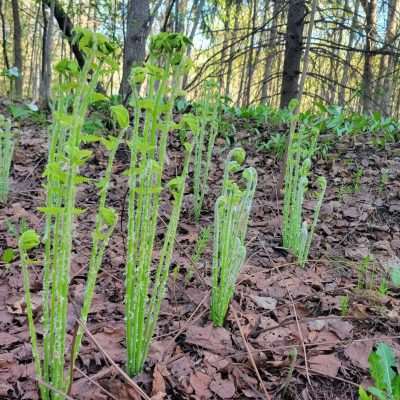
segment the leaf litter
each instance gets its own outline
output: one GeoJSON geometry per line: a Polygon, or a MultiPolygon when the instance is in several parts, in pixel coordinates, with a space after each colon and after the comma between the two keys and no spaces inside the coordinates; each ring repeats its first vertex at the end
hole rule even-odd
{"type": "MultiPolygon", "coordinates": [[[[275,206],[281,206],[273,184],[279,174],[279,167],[272,156],[256,154],[251,140],[243,144],[259,172],[260,178],[248,236],[248,261],[240,275],[234,302],[243,330],[264,384],[275,400],[290,395],[305,399],[322,399],[328,390],[341,400],[358,389],[353,385],[366,380],[369,353],[376,342],[384,338],[398,351],[398,324],[399,290],[393,289],[379,302],[366,290],[357,291],[359,261],[372,254],[377,285],[386,268],[381,267],[400,255],[400,181],[396,178],[400,165],[399,158],[364,144],[356,149],[340,147],[333,151],[334,169],[327,160],[318,162],[315,167],[315,174],[331,177],[308,267],[303,270],[295,266],[292,257],[280,247],[280,219],[275,206]],[[358,194],[343,190],[343,182],[352,183],[352,173],[347,164],[355,160],[365,167],[358,194]],[[389,168],[393,176],[387,188],[379,190],[379,170],[389,168]],[[341,299],[345,296],[350,299],[347,315],[342,315],[341,299]],[[309,388],[304,369],[307,358],[313,387],[309,388]],[[293,303],[296,308],[301,330],[300,336],[293,312],[293,303]],[[288,297],[288,289],[294,302],[288,297]]],[[[188,257],[192,254],[200,229],[192,221],[190,193],[187,194],[172,267],[179,271],[176,279],[170,282],[168,294],[162,308],[158,329],[145,370],[134,380],[154,399],[223,399],[264,398],[234,317],[230,313],[223,328],[213,329],[209,321],[207,297],[210,289],[209,275],[211,247],[207,248],[195,276],[185,284],[185,276],[191,266],[188,257]]],[[[9,266],[0,265],[0,399],[37,399],[22,293],[20,270],[18,260],[9,266]]],[[[9,247],[17,247],[12,230],[25,221],[31,227],[40,230],[43,221],[36,209],[42,201],[41,178],[46,147],[45,133],[33,125],[23,128],[22,140],[14,162],[11,201],[0,211],[0,253],[9,247]]],[[[123,291],[123,247],[125,231],[119,229],[108,250],[97,286],[96,294],[87,326],[101,347],[123,368],[125,360],[122,295],[123,291]]],[[[89,340],[85,340],[77,366],[86,376],[75,370],[72,394],[76,399],[109,399],[107,391],[119,399],[139,399],[138,395],[121,377],[89,340]]],[[[87,226],[94,222],[89,206],[87,212],[80,218],[74,243],[80,243],[79,253],[75,257],[71,299],[79,305],[87,260],[87,226]]],[[[210,177],[210,192],[200,226],[210,224],[222,168],[220,149],[214,155],[214,168],[210,177]]],[[[126,189],[126,180],[118,175],[113,184],[111,199],[126,221],[121,201],[126,189]]],[[[103,152],[96,151],[99,165],[89,164],[83,173],[95,178],[101,168],[103,152]]],[[[32,295],[40,298],[40,264],[32,275],[32,295]]],[[[83,202],[94,203],[93,191],[85,187],[78,197],[83,202]]],[[[115,168],[120,174],[126,167],[127,159],[120,157],[115,168]]],[[[178,146],[170,148],[170,159],[180,159],[178,146]]],[[[69,339],[71,343],[75,316],[72,310],[69,339]]],[[[40,304],[35,304],[35,317],[41,318],[40,304]]]]}

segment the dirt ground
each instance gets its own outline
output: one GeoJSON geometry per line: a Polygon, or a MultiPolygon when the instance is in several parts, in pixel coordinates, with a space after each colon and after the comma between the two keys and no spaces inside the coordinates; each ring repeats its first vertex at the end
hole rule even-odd
{"type": "MultiPolygon", "coordinates": [[[[358,384],[368,385],[368,355],[376,343],[386,341],[400,357],[399,290],[390,285],[386,293],[382,288],[391,266],[400,264],[400,144],[380,150],[368,144],[367,137],[343,138],[337,142],[326,158],[318,160],[314,167],[315,176],[326,175],[328,186],[308,264],[302,270],[282,247],[280,231],[282,202],[277,195],[276,187],[280,174],[280,164],[273,156],[256,150],[254,133],[239,129],[236,136],[248,153],[247,163],[257,169],[259,177],[247,240],[247,260],[238,280],[237,288],[230,312],[223,328],[212,328],[209,317],[211,239],[200,261],[194,264],[191,259],[200,231],[213,222],[213,205],[220,189],[223,161],[229,148],[220,138],[214,152],[210,187],[200,224],[195,224],[192,214],[192,196],[188,185],[176,242],[168,289],[145,370],[135,380],[152,399],[331,399],[357,399],[358,384]]],[[[128,164],[127,151],[121,148],[114,169],[115,177],[108,201],[121,213],[121,222],[111,242],[98,279],[96,292],[87,326],[97,343],[85,338],[74,375],[71,397],[78,400],[139,399],[139,395],[104,356],[105,351],[122,369],[125,361],[123,300],[124,286],[124,261],[127,178],[122,174],[128,164]]],[[[20,265],[17,257],[11,264],[0,264],[0,399],[38,399],[25,314],[20,265]]],[[[0,248],[16,248],[18,227],[23,221],[40,232],[44,217],[36,210],[44,201],[42,173],[46,162],[47,143],[45,128],[27,123],[22,126],[20,139],[16,149],[12,174],[12,190],[8,204],[0,209],[0,248]]],[[[88,210],[77,220],[70,295],[69,338],[71,342],[76,313],[82,299],[87,261],[90,250],[90,229],[94,221],[96,189],[90,185],[79,190],[78,204],[88,210]]],[[[36,321],[41,321],[41,264],[30,272],[36,321]]],[[[94,158],[84,168],[83,175],[96,178],[105,167],[106,155],[102,148],[96,146],[94,158]]],[[[180,146],[175,142],[170,146],[167,176],[173,176],[181,163],[180,146]]],[[[169,210],[168,202],[161,207],[159,235],[161,239],[169,210]]],[[[306,209],[311,212],[315,203],[312,198],[306,202],[306,209]]]]}

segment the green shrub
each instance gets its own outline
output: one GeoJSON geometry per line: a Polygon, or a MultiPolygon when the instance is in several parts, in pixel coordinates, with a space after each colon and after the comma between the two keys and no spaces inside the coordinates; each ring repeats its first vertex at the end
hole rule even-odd
{"type": "Polygon", "coordinates": [[[208,189],[208,181],[212,155],[216,137],[218,133],[219,117],[219,110],[220,106],[218,88],[216,82],[210,80],[204,83],[196,113],[198,115],[199,125],[198,133],[194,137],[194,201],[194,214],[197,221],[199,220],[202,207],[205,195],[208,189]]]}
{"type": "Polygon", "coordinates": [[[188,65],[185,53],[189,40],[181,34],[162,33],[151,38],[149,59],[144,67],[133,68],[131,78],[133,89],[130,104],[134,110],[134,123],[132,135],[129,142],[131,157],[129,171],[128,228],[128,242],[126,270],[125,319],[126,317],[127,367],[129,375],[136,375],[142,370],[150,345],[164,295],[182,203],[191,150],[191,145],[185,143],[186,151],[182,174],[169,181],[166,186],[170,191],[173,199],[170,219],[165,233],[158,263],[154,266],[152,257],[157,233],[157,225],[163,188],[162,177],[166,160],[169,131],[176,127],[172,115],[175,98],[180,94],[178,87],[188,65]],[[138,90],[138,85],[147,80],[145,94],[141,97],[138,90]],[[145,122],[140,124],[141,116],[145,122]]]}
{"type": "MultiPolygon", "coordinates": [[[[78,186],[90,180],[79,174],[80,167],[91,157],[91,151],[82,148],[83,143],[100,139],[109,151],[109,159],[104,176],[98,183],[100,194],[95,226],[92,236],[92,246],[85,295],[80,317],[85,323],[93,294],[97,272],[100,267],[105,250],[117,220],[116,211],[106,206],[106,201],[113,160],[124,130],[120,132],[119,137],[99,138],[81,134],[89,105],[103,96],[96,93],[96,86],[102,76],[107,75],[116,67],[113,61],[114,48],[103,35],[77,29],[77,39],[86,59],[81,71],[75,61],[63,60],[57,64],[56,69],[60,75],[60,84],[56,89],[55,100],[49,146],[48,162],[44,174],[46,178],[46,205],[40,209],[45,215],[43,287],[42,295],[43,313],[43,362],[37,350],[35,326],[33,320],[29,286],[28,259],[27,252],[39,243],[39,236],[32,230],[25,231],[20,238],[20,248],[29,326],[36,374],[37,378],[43,381],[60,392],[67,392],[70,385],[71,372],[65,375],[68,299],[72,253],[72,245],[76,215],[84,211],[76,208],[76,195],[78,186]]],[[[42,399],[63,399],[63,396],[44,385],[39,385],[42,399]]],[[[72,372],[82,337],[82,332],[79,328],[75,341],[70,368],[72,372]]]]}
{"type": "Polygon", "coordinates": [[[12,129],[12,125],[10,120],[5,118],[0,114],[0,203],[4,203],[7,201],[9,190],[9,179],[11,164],[13,156],[14,147],[15,141],[16,131],[12,129]]]}
{"type": "Polygon", "coordinates": [[[236,147],[229,155],[225,165],[222,193],[215,204],[214,227],[214,244],[212,273],[211,318],[215,326],[222,326],[231,300],[234,293],[237,277],[244,262],[246,254],[245,241],[249,215],[257,181],[257,174],[254,168],[247,168],[242,172],[242,176],[246,183],[244,189],[232,180],[231,175],[239,171],[240,165],[244,162],[245,156],[244,150],[236,147]]]}

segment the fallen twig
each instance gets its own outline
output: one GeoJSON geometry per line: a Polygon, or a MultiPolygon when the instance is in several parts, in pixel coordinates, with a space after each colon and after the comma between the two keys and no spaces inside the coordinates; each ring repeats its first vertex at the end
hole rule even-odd
{"type": "Polygon", "coordinates": [[[261,387],[264,393],[267,400],[271,400],[271,398],[267,391],[267,390],[261,377],[256,364],[250,348],[248,344],[241,326],[235,309],[231,305],[231,309],[239,329],[241,335],[248,354],[251,363],[253,367],[260,384],[261,387]]]}

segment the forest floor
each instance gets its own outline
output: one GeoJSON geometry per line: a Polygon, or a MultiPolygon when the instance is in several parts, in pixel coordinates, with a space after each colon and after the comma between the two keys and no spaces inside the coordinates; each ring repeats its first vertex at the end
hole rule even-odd
{"type": "MultiPolygon", "coordinates": [[[[280,164],[273,156],[256,150],[254,133],[239,124],[236,139],[248,152],[248,164],[256,167],[259,177],[247,240],[247,260],[239,277],[235,296],[224,327],[216,329],[211,326],[209,316],[211,239],[199,262],[193,265],[191,259],[200,231],[213,222],[213,206],[220,189],[223,163],[228,146],[219,138],[214,154],[209,193],[200,224],[196,224],[192,216],[192,194],[187,193],[178,232],[167,296],[163,304],[157,330],[144,372],[134,380],[154,399],[268,399],[259,381],[260,377],[271,399],[357,399],[358,384],[369,384],[368,355],[377,342],[386,341],[400,357],[400,290],[390,287],[385,294],[378,290],[391,265],[400,265],[400,145],[380,150],[368,144],[368,137],[342,138],[324,160],[319,160],[314,167],[315,176],[326,175],[328,187],[308,264],[302,270],[282,247],[280,234],[282,201],[278,198],[276,189],[280,174],[280,164]],[[188,270],[194,270],[193,278],[187,280],[188,270]]],[[[139,399],[138,395],[103,355],[103,350],[123,368],[125,359],[123,298],[124,288],[124,259],[126,212],[123,206],[128,180],[122,173],[128,166],[127,150],[120,149],[114,169],[115,177],[109,198],[112,205],[121,212],[122,221],[111,242],[98,279],[96,292],[87,326],[97,343],[85,338],[75,373],[71,397],[78,400],[139,399]]],[[[38,399],[25,314],[19,258],[0,268],[0,399],[38,399]]],[[[25,123],[15,153],[12,177],[12,190],[7,207],[0,208],[0,248],[16,248],[18,225],[24,220],[33,228],[41,230],[44,218],[36,209],[43,204],[42,173],[46,162],[47,140],[44,127],[25,123]]],[[[76,310],[82,298],[87,261],[90,250],[90,228],[93,224],[97,190],[86,186],[78,194],[78,204],[88,210],[77,220],[70,298],[69,338],[71,342],[76,310]]],[[[96,146],[94,158],[84,168],[83,175],[95,177],[105,168],[105,150],[96,146]]],[[[39,264],[30,275],[36,319],[40,321],[41,269],[39,264]]],[[[168,175],[173,176],[181,161],[181,152],[176,141],[169,149],[168,175]]],[[[168,218],[169,208],[162,205],[160,219],[168,218]]],[[[314,204],[312,200],[306,203],[307,210],[312,210],[314,204]]],[[[160,236],[165,227],[160,222],[160,236]]],[[[270,132],[260,132],[267,138],[270,132]]]]}

